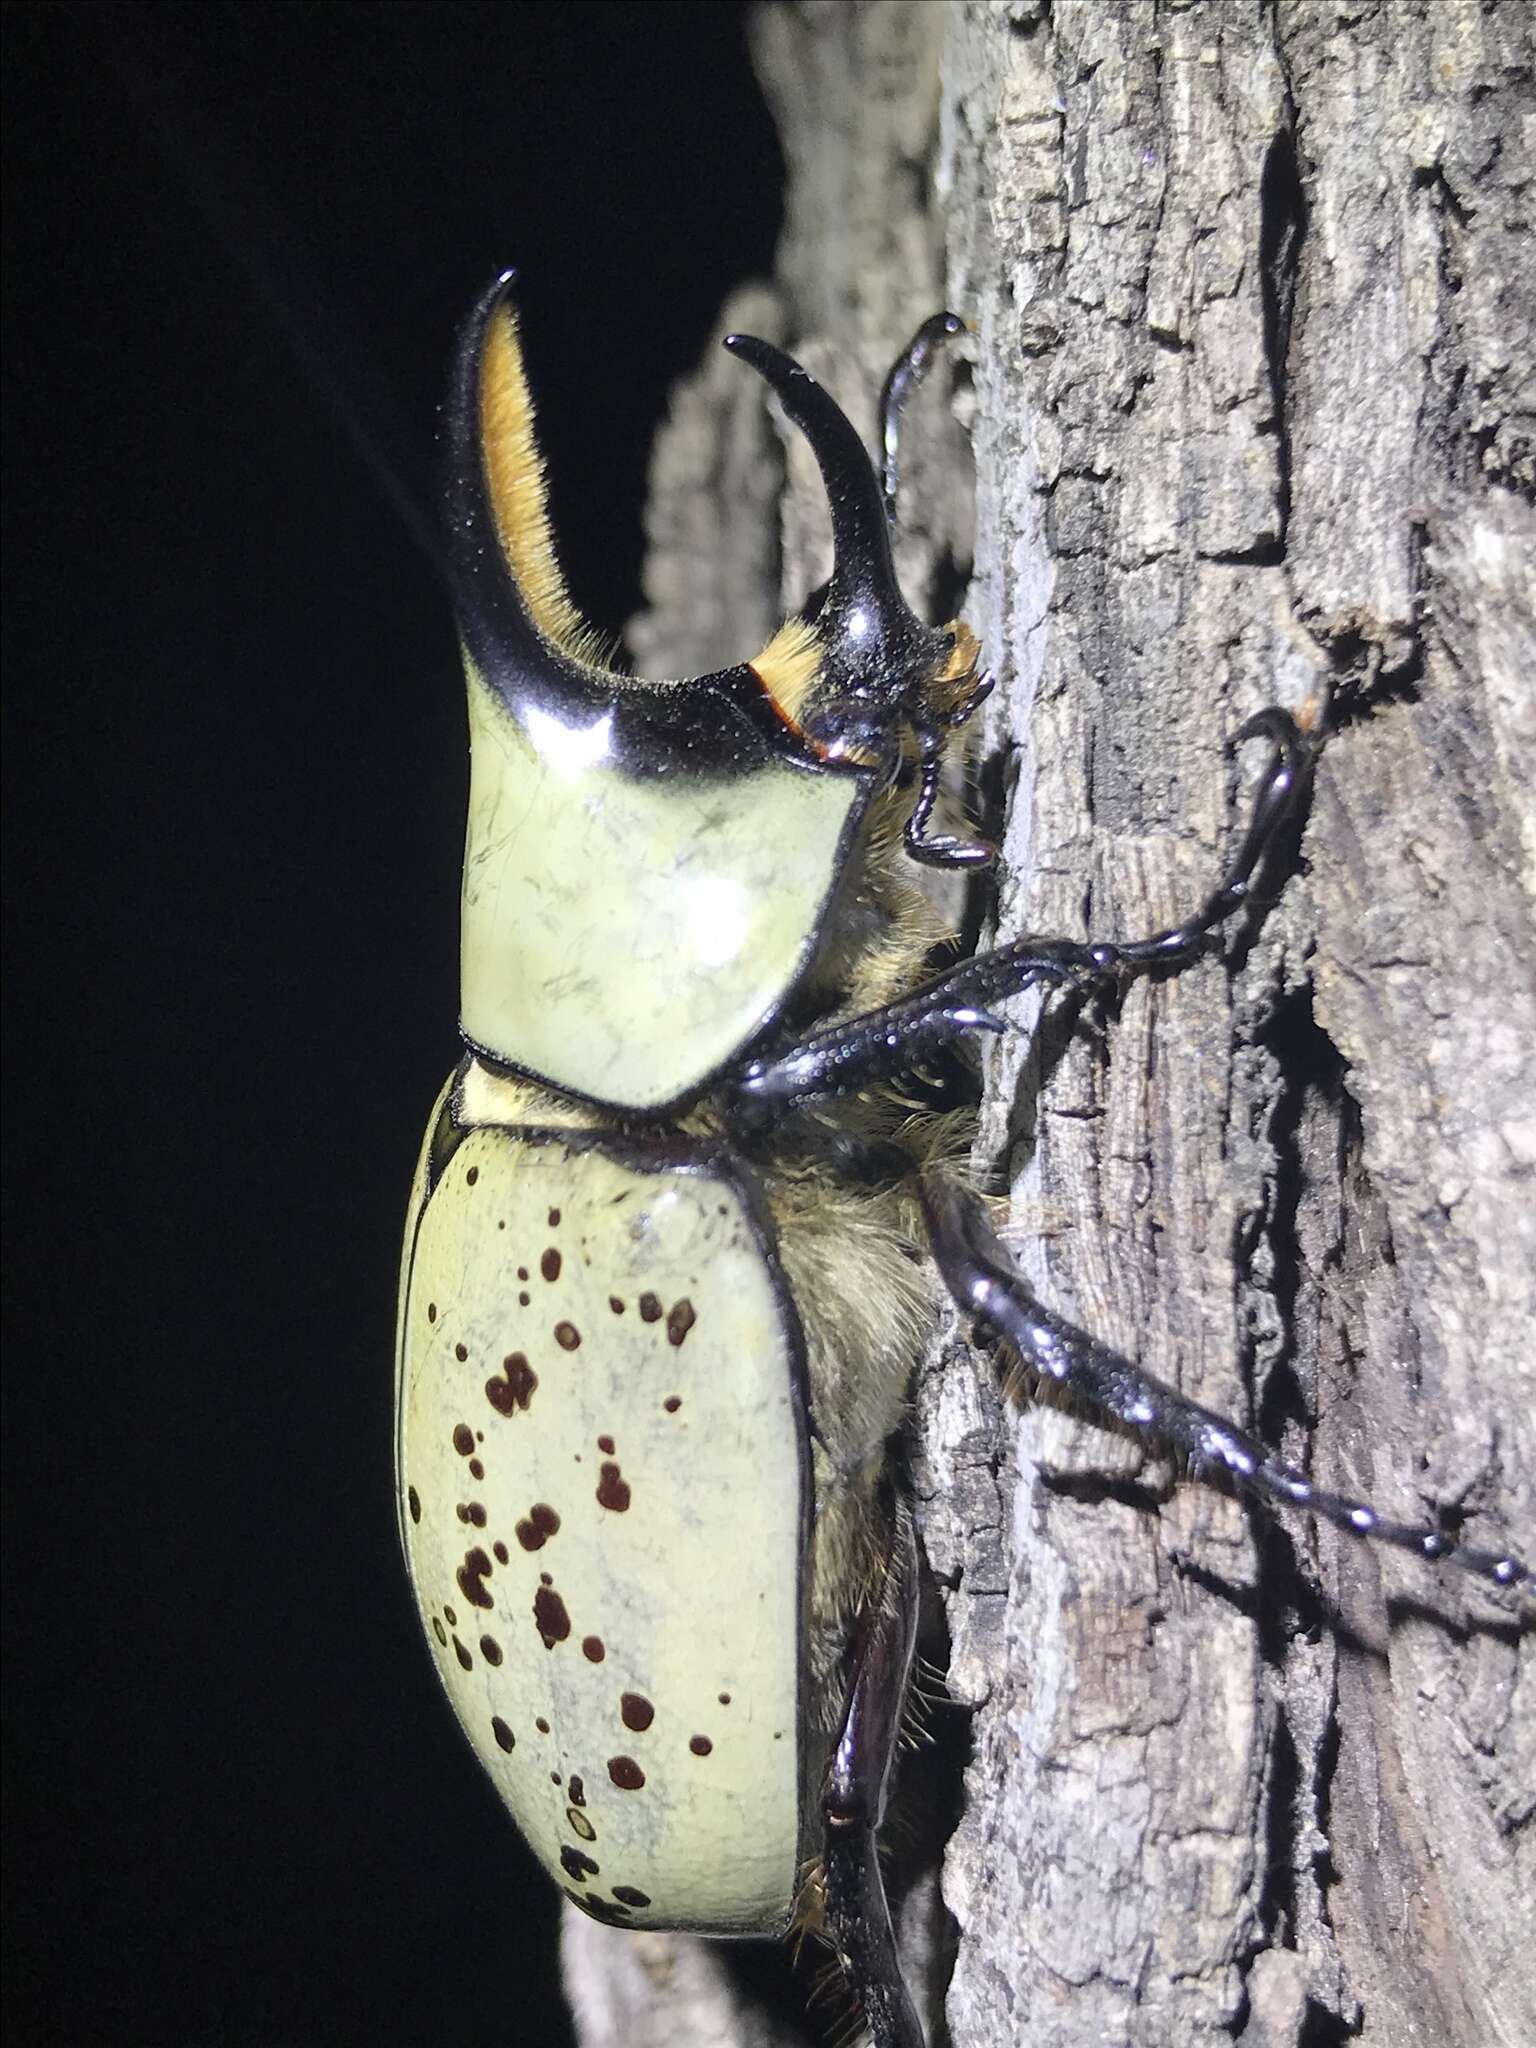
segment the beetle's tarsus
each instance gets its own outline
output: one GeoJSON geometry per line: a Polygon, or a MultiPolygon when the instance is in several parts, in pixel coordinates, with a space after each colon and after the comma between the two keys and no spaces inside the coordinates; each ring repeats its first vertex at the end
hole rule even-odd
{"type": "Polygon", "coordinates": [[[1055,1314],[1039,1300],[997,1241],[980,1199],[929,1174],[919,1180],[920,1197],[939,1269],[956,1303],[1002,1337],[1032,1371],[1084,1402],[1092,1410],[1184,1456],[1196,1477],[1219,1471],[1247,1498],[1299,1508],[1349,1533],[1409,1551],[1427,1561],[1451,1563],[1496,1585],[1529,1590],[1532,1573],[1516,1555],[1465,1546],[1442,1530],[1388,1520],[1367,1504],[1319,1489],[1298,1469],[1275,1458],[1257,1439],[1226,1418],[1191,1401],[1163,1381],[1055,1314]]]}
{"type": "Polygon", "coordinates": [[[1279,707],[1267,707],[1245,722],[1227,743],[1232,752],[1252,738],[1266,737],[1274,749],[1252,806],[1242,843],[1229,870],[1198,911],[1183,923],[1143,940],[1096,948],[1107,973],[1181,965],[1195,957],[1212,931],[1250,898],[1252,882],[1273,845],[1298,811],[1320,743],[1304,735],[1290,714],[1279,707]]]}
{"type": "MultiPolygon", "coordinates": [[[[904,829],[904,843],[909,856],[920,864],[944,868],[967,868],[989,865],[996,859],[996,849],[985,842],[965,842],[951,835],[928,836],[927,828],[938,798],[945,743],[942,729],[926,722],[915,728],[919,751],[920,779],[918,795],[904,829]]],[[[962,709],[968,718],[975,700],[971,698],[962,709]]]]}
{"type": "Polygon", "coordinates": [[[913,724],[919,755],[920,778],[918,795],[904,827],[904,843],[909,856],[920,864],[938,868],[974,868],[993,864],[998,850],[987,842],[968,842],[951,835],[928,835],[927,828],[938,798],[948,732],[964,724],[992,689],[992,678],[985,678],[939,724],[926,720],[913,724]]]}
{"type": "Polygon", "coordinates": [[[952,337],[966,330],[964,320],[945,310],[926,319],[893,364],[882,389],[879,409],[880,431],[880,481],[888,521],[894,526],[898,491],[900,424],[907,401],[925,376],[939,348],[952,337]]]}

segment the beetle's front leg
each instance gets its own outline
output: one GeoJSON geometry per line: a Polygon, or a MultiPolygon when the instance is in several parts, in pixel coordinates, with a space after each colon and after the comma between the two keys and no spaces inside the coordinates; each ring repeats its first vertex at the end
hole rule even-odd
{"type": "Polygon", "coordinates": [[[926,1062],[968,1031],[1001,1032],[1006,1026],[988,1007],[1038,986],[1088,985],[1184,964],[1197,955],[1210,933],[1250,896],[1253,881],[1270,850],[1295,817],[1317,748],[1287,713],[1274,707],[1248,721],[1233,738],[1234,747],[1253,737],[1268,737],[1273,747],[1238,853],[1222,878],[1192,917],[1141,940],[1085,943],[1031,936],[948,969],[904,1001],[833,1026],[771,1058],[754,1059],[727,1081],[721,1094],[733,1123],[744,1133],[771,1128],[784,1113],[804,1102],[854,1091],[926,1062]]]}
{"type": "Polygon", "coordinates": [[[1186,1457],[1195,1475],[1222,1471],[1242,1494],[1263,1504],[1295,1506],[1352,1534],[1406,1550],[1427,1561],[1448,1561],[1497,1585],[1530,1590],[1532,1573],[1515,1554],[1471,1548],[1439,1529],[1389,1521],[1365,1503],[1320,1490],[1298,1469],[1275,1458],[1257,1439],[1058,1316],[1040,1301],[996,1238],[980,1197],[933,1175],[921,1175],[917,1187],[936,1261],[955,1302],[1003,1337],[1034,1372],[1083,1400],[1092,1411],[1186,1457]]]}
{"type": "Polygon", "coordinates": [[[918,1614],[918,1562],[910,1513],[903,1503],[896,1508],[892,1543],[881,1588],[868,1606],[856,1632],[853,1674],[842,1724],[823,1790],[825,1929],[868,2024],[876,2048],[923,2048],[923,2035],[900,1972],[877,1846],[913,1660],[918,1614]]]}

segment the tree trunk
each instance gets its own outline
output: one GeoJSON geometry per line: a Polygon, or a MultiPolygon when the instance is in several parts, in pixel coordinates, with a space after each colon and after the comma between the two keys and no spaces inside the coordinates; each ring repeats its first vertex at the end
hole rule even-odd
{"type": "MultiPolygon", "coordinates": [[[[1217,875],[1252,764],[1224,762],[1223,742],[1264,703],[1326,711],[1335,727],[1284,894],[1217,958],[1128,994],[1115,1016],[1013,1035],[989,1051],[980,1168],[1011,1189],[1019,1258],[1052,1305],[1260,1432],[1328,1484],[1406,1519],[1465,1515],[1472,1540],[1531,1549],[1536,1518],[1536,596],[1533,592],[1536,245],[1529,230],[1532,32],[1520,3],[1159,7],[1146,0],[854,5],[810,0],[757,18],[757,56],[790,161],[789,223],[776,284],[727,309],[727,321],[782,337],[870,423],[881,373],[918,318],[946,301],[975,325],[972,448],[938,397],[920,403],[903,504],[906,587],[943,604],[954,563],[976,557],[966,612],[998,677],[984,748],[1008,818],[994,931],[1119,937],[1175,921],[1217,875]]],[[[920,1376],[915,1479],[928,1558],[948,1604],[951,1695],[973,1711],[962,1817],[941,1858],[910,1893],[902,1921],[917,1974],[936,1980],[931,2037],[966,2048],[1195,2043],[1519,2044],[1536,2038],[1536,1659],[1506,1600],[1293,1518],[1279,1533],[1088,1421],[1000,1399],[995,1370],[949,1326],[920,1376]]],[[[642,666],[675,672],[735,657],[817,574],[816,500],[791,449],[781,562],[769,546],[770,434],[755,381],[716,361],[684,392],[656,457],[649,614],[634,631],[642,666]]],[[[565,1964],[583,2045],[800,2043],[718,1947],[569,1923],[565,1964]]]]}

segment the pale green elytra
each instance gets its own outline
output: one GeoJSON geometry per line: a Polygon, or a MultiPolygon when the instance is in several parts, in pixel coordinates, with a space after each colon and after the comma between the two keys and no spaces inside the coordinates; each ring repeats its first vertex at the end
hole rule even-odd
{"type": "Polygon", "coordinates": [[[808,1453],[797,1332],[776,1269],[740,1188],[705,1168],[643,1171],[599,1149],[572,1150],[576,1133],[543,1136],[485,1124],[466,1131],[432,1186],[424,1163],[407,1232],[400,1332],[398,1461],[404,1546],[438,1672],[467,1735],[526,1839],[563,1885],[602,1918],[719,1934],[776,1931],[790,1922],[800,1861],[800,1579],[808,1453]]]}

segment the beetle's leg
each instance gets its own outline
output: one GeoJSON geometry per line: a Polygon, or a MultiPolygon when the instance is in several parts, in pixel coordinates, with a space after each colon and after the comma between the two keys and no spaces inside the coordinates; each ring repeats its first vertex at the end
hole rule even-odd
{"type": "Polygon", "coordinates": [[[880,482],[888,522],[895,525],[901,415],[910,396],[924,378],[938,349],[950,338],[964,330],[964,322],[946,310],[926,319],[893,365],[882,388],[879,411],[880,435],[880,482]]]}
{"type": "Polygon", "coordinates": [[[995,1237],[982,1202],[974,1194],[926,1174],[917,1183],[933,1250],[944,1280],[958,1305],[1001,1335],[1032,1370],[1084,1400],[1091,1408],[1184,1455],[1195,1474],[1224,1471],[1242,1494],[1267,1502],[1296,1506],[1355,1535],[1387,1543],[1431,1561],[1446,1560],[1501,1586],[1529,1588],[1532,1574],[1516,1555],[1471,1548],[1440,1530],[1386,1520],[1367,1504],[1317,1489],[1299,1470],[1273,1457],[1259,1441],[1223,1417],[1185,1398],[1170,1386],[1053,1313],[1040,1302],[995,1237]]]}
{"type": "Polygon", "coordinates": [[[842,1725],[823,1791],[825,1928],[870,2029],[875,2048],[923,2048],[923,2034],[902,1979],[879,1860],[878,1842],[914,1652],[918,1614],[918,1564],[911,1515],[903,1502],[896,1508],[892,1544],[881,1588],[862,1617],[856,1634],[854,1671],[842,1725]]]}
{"type": "Polygon", "coordinates": [[[1274,745],[1237,857],[1198,910],[1180,925],[1139,940],[1110,943],[1027,937],[946,970],[909,998],[822,1031],[777,1056],[750,1061],[725,1087],[727,1107],[741,1129],[765,1128],[798,1103],[859,1089],[930,1060],[964,1032],[1005,1029],[989,1007],[1038,985],[1092,984],[1182,964],[1199,953],[1209,933],[1248,898],[1255,875],[1272,845],[1295,815],[1315,750],[1286,712],[1271,708],[1244,724],[1231,744],[1266,735],[1274,745]]]}
{"type": "Polygon", "coordinates": [[[983,841],[966,841],[949,834],[929,835],[927,828],[939,794],[940,779],[946,748],[946,728],[963,724],[994,686],[991,678],[984,679],[966,701],[959,714],[953,715],[942,726],[925,722],[915,724],[914,730],[919,752],[919,794],[904,828],[904,843],[909,856],[920,864],[945,869],[972,868],[990,865],[996,858],[996,848],[983,841]]]}

